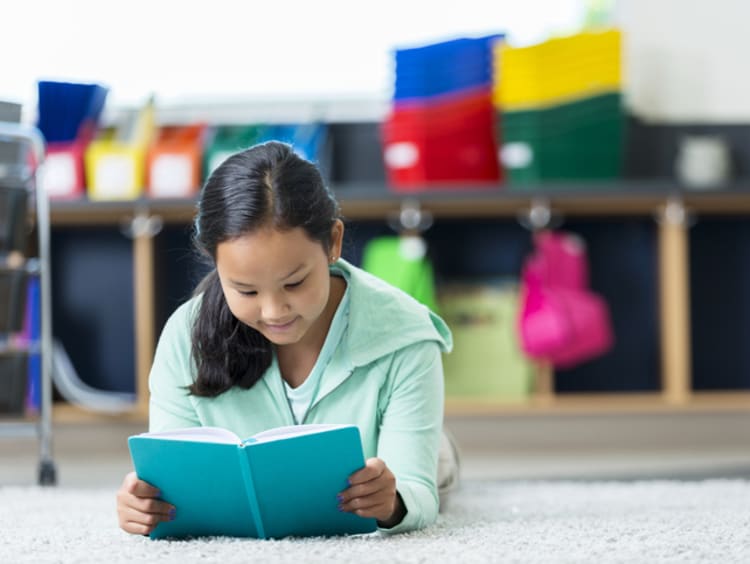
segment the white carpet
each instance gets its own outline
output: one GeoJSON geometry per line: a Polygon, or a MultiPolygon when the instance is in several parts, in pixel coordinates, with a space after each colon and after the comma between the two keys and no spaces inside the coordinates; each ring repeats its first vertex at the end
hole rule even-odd
{"type": "Polygon", "coordinates": [[[750,563],[750,482],[742,480],[711,480],[700,482],[465,482],[435,525],[423,531],[389,537],[376,534],[350,538],[266,540],[220,538],[185,541],[155,541],[121,532],[116,525],[114,491],[0,487],[0,563],[71,563],[150,562],[186,564],[196,562],[229,564],[237,562],[331,563],[403,562],[407,563],[522,562],[650,562],[750,563]]]}

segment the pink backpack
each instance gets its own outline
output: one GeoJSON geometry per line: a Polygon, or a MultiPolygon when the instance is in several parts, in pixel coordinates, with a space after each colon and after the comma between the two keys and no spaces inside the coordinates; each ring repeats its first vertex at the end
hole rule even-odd
{"type": "Polygon", "coordinates": [[[608,307],[603,299],[588,289],[588,269],[584,244],[579,238],[567,233],[545,230],[535,234],[535,252],[527,258],[522,269],[521,290],[518,324],[521,347],[528,357],[550,361],[556,368],[568,368],[599,356],[610,350],[614,342],[608,307]]]}

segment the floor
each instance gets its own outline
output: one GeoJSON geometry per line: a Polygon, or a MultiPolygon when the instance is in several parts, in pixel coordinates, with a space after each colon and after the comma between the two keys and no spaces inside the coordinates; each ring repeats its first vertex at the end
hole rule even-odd
{"type": "MultiPolygon", "coordinates": [[[[446,418],[446,427],[454,436],[461,450],[462,478],[467,479],[529,480],[548,479],[610,479],[629,480],[658,478],[699,479],[717,477],[742,477],[750,479],[750,413],[740,411],[727,413],[679,413],[611,415],[529,415],[446,418]]],[[[128,436],[146,430],[143,423],[130,423],[102,417],[91,423],[55,423],[54,428],[53,454],[60,486],[72,487],[117,487],[131,467],[126,442],[128,436]]],[[[0,486],[36,484],[38,460],[38,441],[33,436],[26,438],[0,437],[0,486]]]]}

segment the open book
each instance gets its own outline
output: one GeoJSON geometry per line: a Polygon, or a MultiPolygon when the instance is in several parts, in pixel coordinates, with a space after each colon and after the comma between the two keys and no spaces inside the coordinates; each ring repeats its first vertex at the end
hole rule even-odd
{"type": "Polygon", "coordinates": [[[272,429],[242,441],[235,433],[216,427],[198,427],[130,436],[128,443],[135,470],[139,478],[160,489],[162,498],[177,507],[174,521],[159,523],[150,536],[154,538],[221,535],[266,538],[351,534],[371,532],[377,528],[376,521],[338,510],[337,495],[348,487],[348,476],[365,466],[358,427],[351,425],[299,425],[272,429]]]}

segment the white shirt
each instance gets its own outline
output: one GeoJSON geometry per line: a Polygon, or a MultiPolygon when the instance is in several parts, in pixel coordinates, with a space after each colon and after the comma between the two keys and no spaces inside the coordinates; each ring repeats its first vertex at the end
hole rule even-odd
{"type": "MultiPolygon", "coordinates": [[[[301,424],[315,399],[321,378],[335,350],[341,341],[348,324],[349,302],[348,280],[347,287],[334,315],[326,338],[313,368],[309,375],[300,386],[293,388],[285,381],[283,381],[286,394],[295,422],[301,424]]],[[[340,275],[345,278],[344,273],[336,269],[332,269],[332,273],[340,275]]]]}

